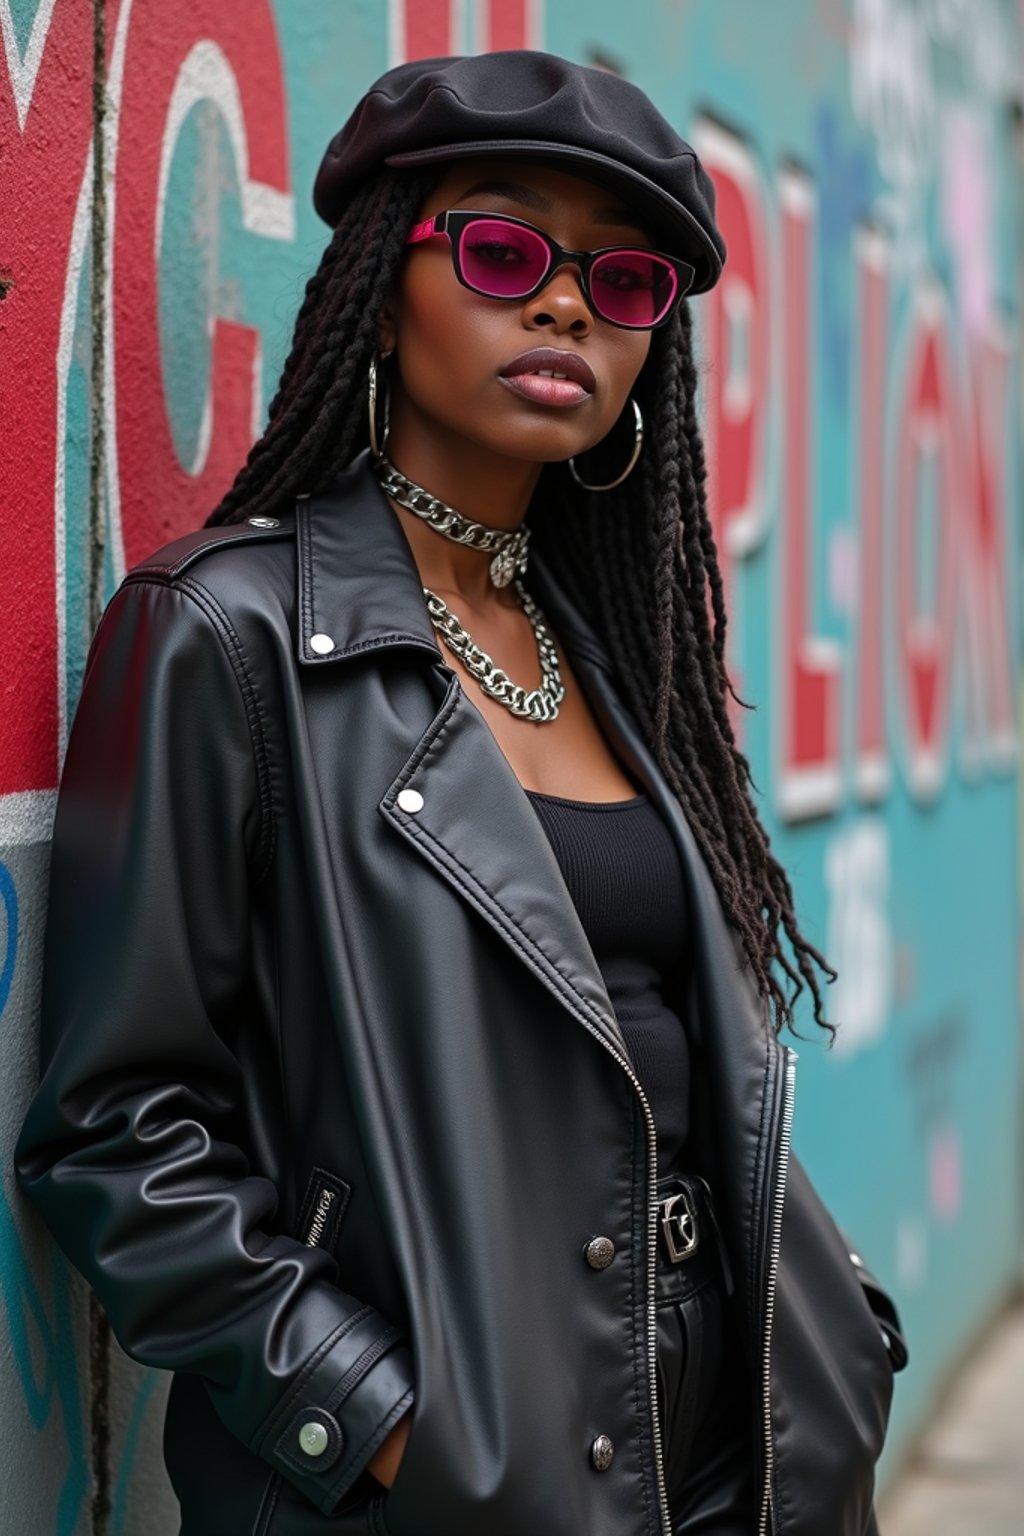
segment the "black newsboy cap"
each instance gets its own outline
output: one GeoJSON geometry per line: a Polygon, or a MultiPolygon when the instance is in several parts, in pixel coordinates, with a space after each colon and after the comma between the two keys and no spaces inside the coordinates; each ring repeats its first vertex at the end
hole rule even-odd
{"type": "Polygon", "coordinates": [[[314,207],[327,224],[335,225],[355,188],[385,164],[399,169],[489,154],[555,161],[618,191],[649,223],[662,246],[698,268],[692,294],[708,290],[718,280],[725,258],[725,245],[715,223],[715,188],[692,146],[683,140],[640,88],[616,74],[534,49],[410,61],[386,72],[366,92],[326,149],[314,185],[314,207]]]}

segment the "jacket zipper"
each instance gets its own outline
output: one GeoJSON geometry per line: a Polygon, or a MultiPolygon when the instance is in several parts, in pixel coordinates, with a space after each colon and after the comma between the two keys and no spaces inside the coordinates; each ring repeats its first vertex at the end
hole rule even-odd
{"type": "Polygon", "coordinates": [[[778,1267],[781,1245],[781,1231],[784,1199],[790,1149],[795,1090],[795,1076],[798,1053],[787,1046],[782,1046],[786,1056],[783,1106],[779,1140],[779,1150],[772,1198],[769,1260],[766,1290],[762,1366],[764,1457],[764,1479],[758,1536],[768,1536],[769,1526],[774,1536],[775,1526],[772,1481],[775,1461],[771,1411],[771,1356],[772,1328],[778,1267]]]}

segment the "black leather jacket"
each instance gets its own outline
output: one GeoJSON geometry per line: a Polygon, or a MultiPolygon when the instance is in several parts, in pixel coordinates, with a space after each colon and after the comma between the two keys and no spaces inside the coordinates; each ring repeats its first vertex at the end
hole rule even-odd
{"type": "MultiPolygon", "coordinates": [[[[164,1448],[187,1536],[668,1536],[654,1395],[654,1126],[603,983],[544,831],[497,743],[437,645],[407,539],[361,455],[330,491],[273,520],[195,531],[127,575],[97,631],[67,753],[55,825],[42,994],[43,1075],[16,1144],[16,1175],[60,1245],[95,1288],[123,1348],[140,1362],[173,1371],[164,1448]],[[413,1427],[395,1485],[385,1493],[364,1464],[410,1403],[413,1427]],[[583,1249],[599,1233],[616,1245],[610,1266],[592,1269],[583,1249]],[[598,1433],[614,1441],[612,1465],[598,1472],[588,1453],[598,1433]]],[[[762,1498],[758,1530],[788,1536],[861,1536],[874,1532],[873,1479],[904,1347],[892,1302],[852,1254],[789,1148],[796,1055],[772,1034],[687,822],[615,688],[601,645],[532,553],[528,580],[612,744],[667,817],[688,883],[693,963],[684,1009],[693,1060],[692,1155],[716,1192],[749,1376],[751,1448],[762,1498]]]]}

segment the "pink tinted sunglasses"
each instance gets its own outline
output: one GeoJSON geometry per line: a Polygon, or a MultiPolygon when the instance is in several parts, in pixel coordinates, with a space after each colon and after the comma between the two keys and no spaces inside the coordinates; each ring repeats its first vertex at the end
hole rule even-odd
{"type": "Polygon", "coordinates": [[[592,310],[609,323],[629,329],[652,329],[666,323],[680,298],[693,284],[697,270],[688,263],[657,251],[616,245],[587,252],[565,249],[538,227],[512,216],[448,208],[414,227],[406,242],[411,245],[443,234],[449,239],[454,270],[459,281],[471,291],[493,298],[524,300],[540,292],[559,265],[578,264],[583,294],[592,310]]]}

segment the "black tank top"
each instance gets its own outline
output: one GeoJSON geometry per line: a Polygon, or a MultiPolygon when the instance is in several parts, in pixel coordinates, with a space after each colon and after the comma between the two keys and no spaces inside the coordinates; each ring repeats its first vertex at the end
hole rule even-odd
{"type": "Polygon", "coordinates": [[[635,1070],[650,1103],[658,1134],[658,1163],[661,1174],[682,1166],[682,1151],[689,1123],[689,1053],[683,1023],[669,1003],[687,962],[685,888],[677,850],[665,822],[645,793],[625,801],[587,802],[526,791],[555,854],[606,985],[635,1070]]]}

